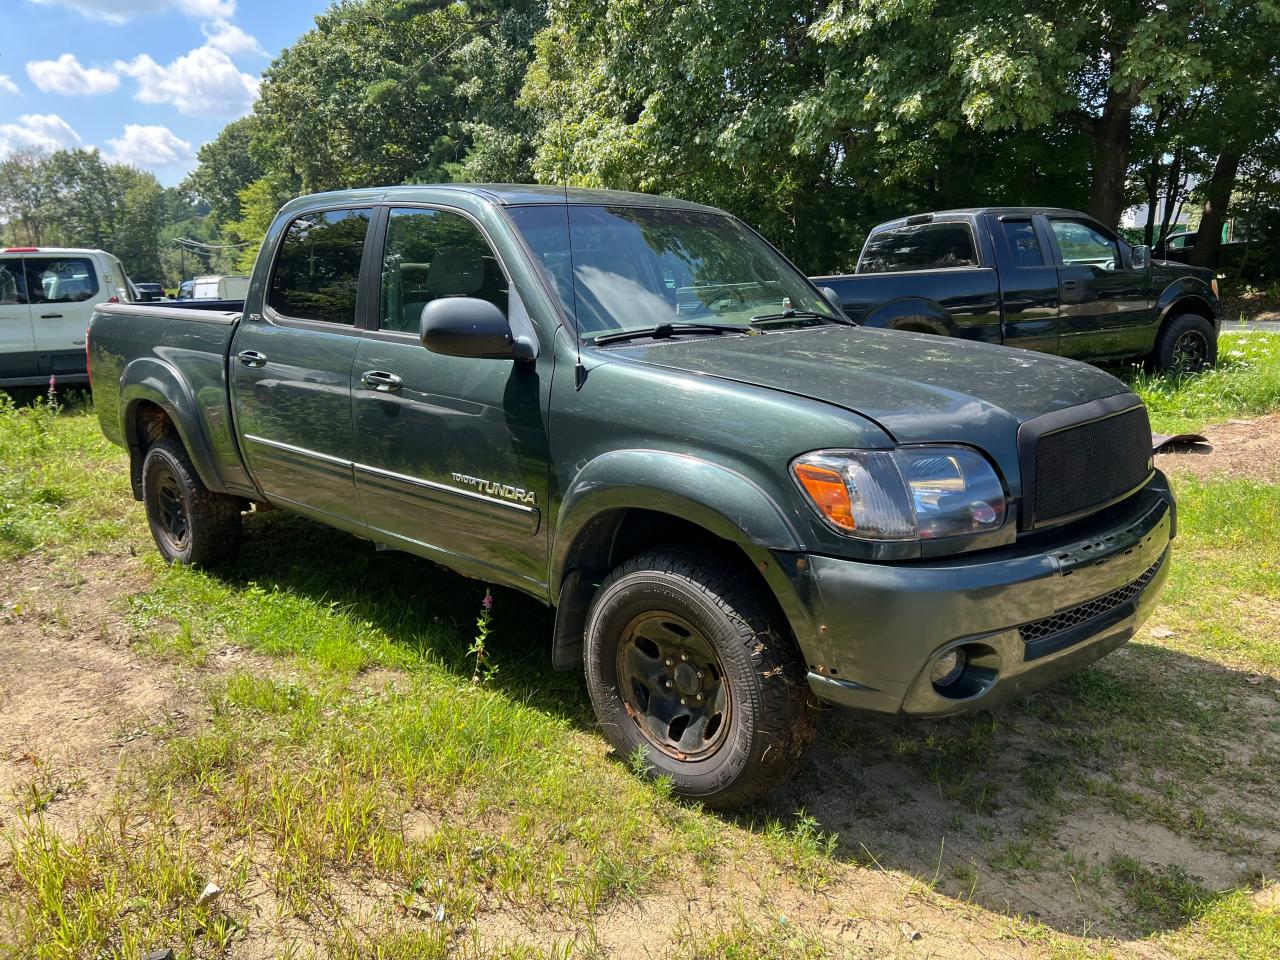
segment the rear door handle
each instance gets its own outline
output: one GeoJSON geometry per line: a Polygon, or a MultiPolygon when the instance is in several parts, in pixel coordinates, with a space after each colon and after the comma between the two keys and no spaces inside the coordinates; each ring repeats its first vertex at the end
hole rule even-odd
{"type": "Polygon", "coordinates": [[[63,318],[63,315],[59,313],[49,313],[41,315],[41,319],[58,319],[63,318]]]}
{"type": "Polygon", "coordinates": [[[267,361],[267,356],[257,351],[247,350],[240,352],[237,356],[241,363],[247,366],[254,367],[263,367],[267,361]]]}
{"type": "Polygon", "coordinates": [[[402,378],[392,373],[374,370],[363,373],[361,377],[361,382],[366,388],[380,392],[397,392],[403,384],[402,378]]]}

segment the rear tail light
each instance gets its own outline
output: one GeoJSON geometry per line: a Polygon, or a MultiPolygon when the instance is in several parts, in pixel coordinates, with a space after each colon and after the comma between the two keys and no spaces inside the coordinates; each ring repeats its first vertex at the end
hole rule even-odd
{"type": "Polygon", "coordinates": [[[121,302],[119,296],[111,296],[106,302],[110,304],[117,304],[121,302]]]}

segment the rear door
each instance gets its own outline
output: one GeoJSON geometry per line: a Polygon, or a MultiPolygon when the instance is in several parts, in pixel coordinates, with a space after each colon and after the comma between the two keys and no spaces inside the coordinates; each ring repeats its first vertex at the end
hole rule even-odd
{"type": "Polygon", "coordinates": [[[31,302],[31,320],[35,349],[40,361],[40,375],[45,376],[83,377],[85,373],[85,334],[96,303],[106,299],[107,281],[93,257],[86,254],[53,255],[29,254],[24,257],[28,289],[31,302]]]}
{"type": "Polygon", "coordinates": [[[530,321],[488,239],[473,220],[453,210],[423,207],[390,208],[380,262],[381,291],[375,328],[360,343],[352,384],[357,456],[356,477],[367,525],[381,539],[487,578],[539,590],[545,580],[547,537],[541,514],[546,508],[549,473],[548,437],[544,418],[551,375],[550,350],[534,362],[445,356],[428,351],[419,339],[420,316],[427,303],[446,296],[487,299],[506,313],[517,329],[530,321]]]}
{"type": "Polygon", "coordinates": [[[39,366],[35,351],[23,261],[19,255],[0,256],[0,381],[39,376],[39,366]]]}
{"type": "Polygon", "coordinates": [[[1005,345],[1053,353],[1059,350],[1059,278],[1043,228],[1029,215],[1009,215],[987,214],[986,221],[997,261],[1001,293],[1002,338],[1005,345]]]}
{"type": "Polygon", "coordinates": [[[1127,251],[1115,236],[1091,219],[1049,215],[1047,222],[1057,264],[1061,299],[1059,353],[1064,356],[1090,360],[1133,355],[1142,351],[1149,338],[1148,324],[1150,313],[1149,272],[1145,269],[1132,269],[1127,251]]]}
{"type": "Polygon", "coordinates": [[[359,280],[372,208],[351,207],[307,212],[294,218],[285,228],[271,268],[262,313],[248,313],[237,329],[229,360],[233,404],[246,460],[254,477],[268,497],[338,527],[363,529],[353,478],[354,443],[351,416],[351,371],[361,332],[357,324],[360,289],[359,280]]]}

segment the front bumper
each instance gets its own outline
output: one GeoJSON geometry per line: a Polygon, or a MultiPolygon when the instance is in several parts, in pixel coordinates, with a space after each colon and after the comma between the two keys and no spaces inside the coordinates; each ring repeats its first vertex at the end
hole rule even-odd
{"type": "Polygon", "coordinates": [[[793,623],[808,663],[810,686],[821,699],[845,707],[920,716],[938,716],[989,707],[1032,691],[1086,665],[1126,642],[1152,609],[1168,573],[1170,545],[1175,533],[1175,504],[1164,477],[1158,473],[1146,487],[1122,503],[1065,529],[1027,538],[1013,546],[926,563],[877,564],[820,556],[793,558],[788,567],[804,572],[802,624],[793,623]],[[958,681],[939,690],[929,678],[937,657],[962,647],[969,665],[958,681]]]}

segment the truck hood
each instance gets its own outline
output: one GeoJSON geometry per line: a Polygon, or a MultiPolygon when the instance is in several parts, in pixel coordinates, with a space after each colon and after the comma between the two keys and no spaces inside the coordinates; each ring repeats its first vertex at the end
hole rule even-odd
{"type": "Polygon", "coordinates": [[[1036,352],[921,334],[856,327],[826,326],[760,335],[650,341],[609,350],[648,364],[777,390],[833,404],[875,421],[898,442],[976,441],[987,430],[1012,425],[1055,410],[1126,392],[1128,388],[1115,377],[1085,364],[1036,352]]]}

